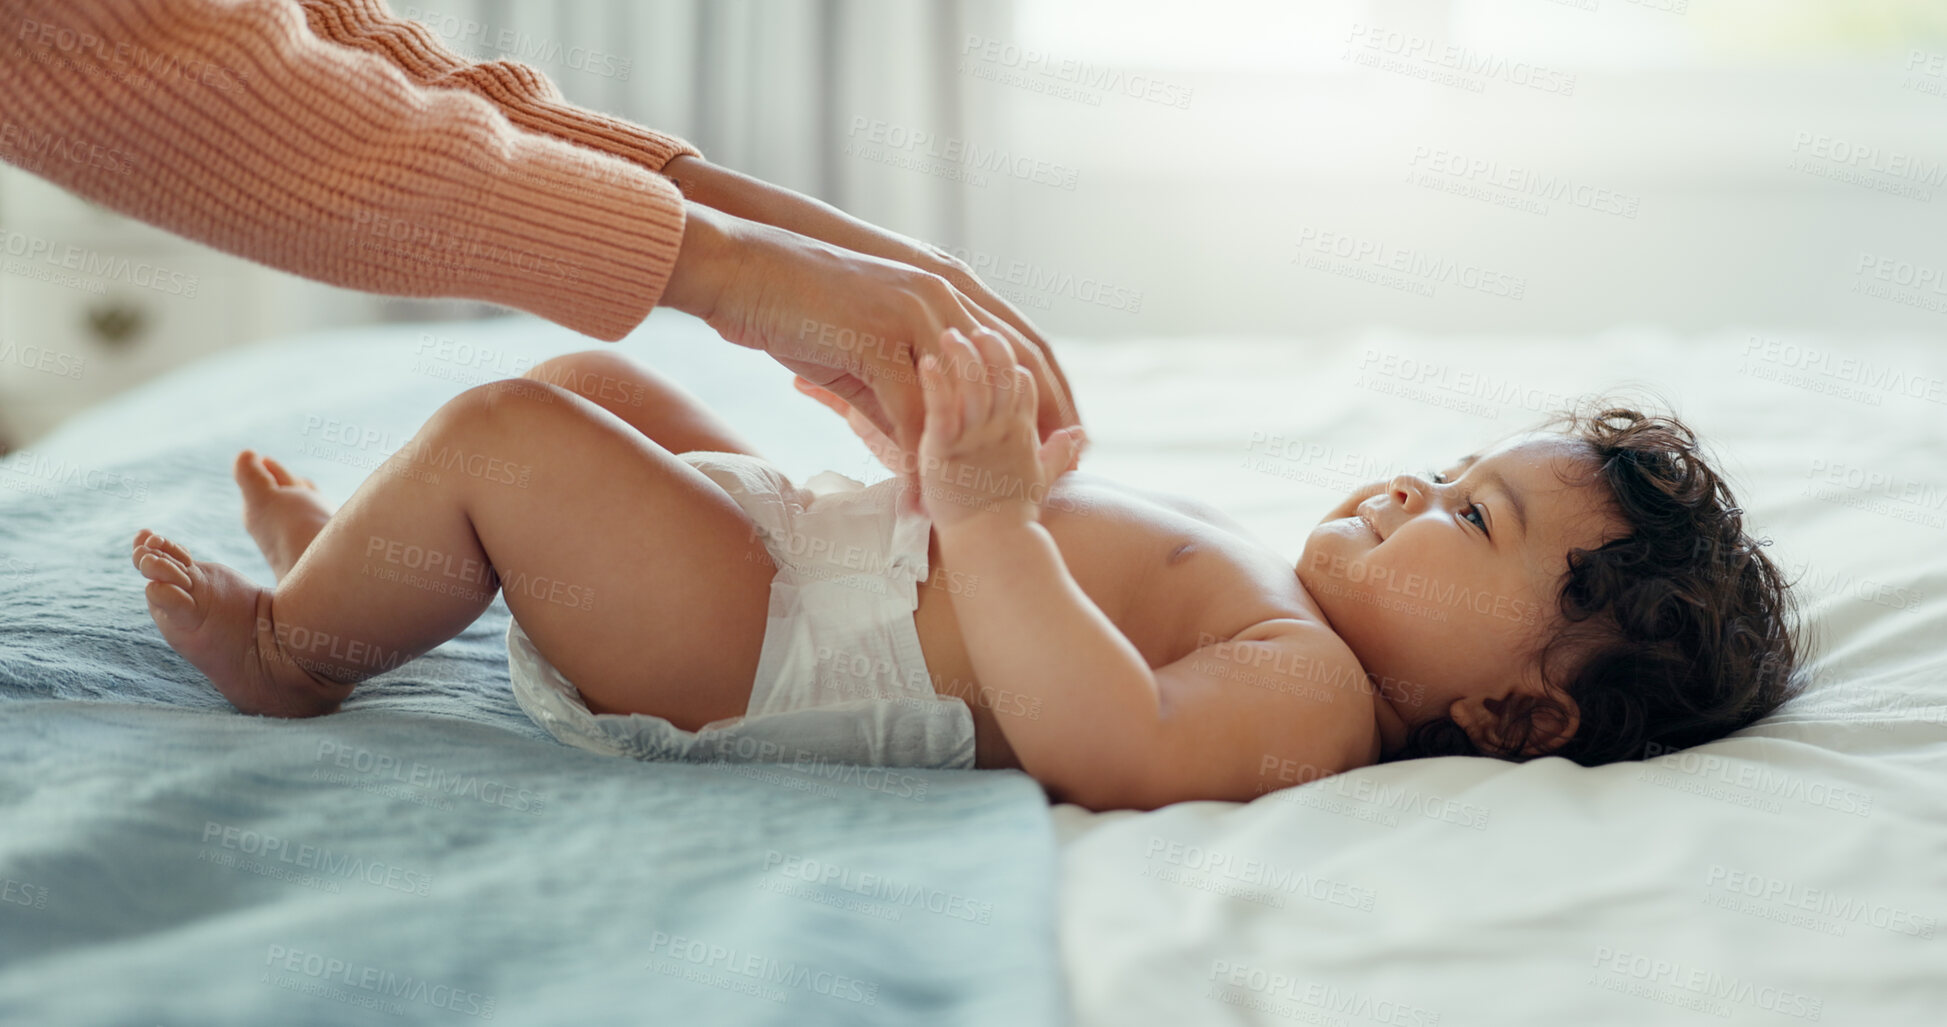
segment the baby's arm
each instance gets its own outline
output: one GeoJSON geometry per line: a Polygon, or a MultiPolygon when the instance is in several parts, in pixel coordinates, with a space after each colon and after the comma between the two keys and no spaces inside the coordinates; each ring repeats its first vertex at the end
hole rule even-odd
{"type": "Polygon", "coordinates": [[[1036,447],[1031,384],[994,340],[976,337],[979,352],[950,334],[941,353],[976,370],[947,374],[923,362],[922,381],[927,410],[919,464],[923,502],[935,525],[943,562],[972,576],[979,588],[953,596],[955,613],[984,698],[997,709],[1031,707],[1038,715],[1002,714],[1000,724],[1023,767],[1057,798],[1094,809],[1149,808],[1187,799],[1248,799],[1261,792],[1265,766],[1345,769],[1359,713],[1356,689],[1239,687],[1234,678],[1246,668],[1272,682],[1310,667],[1331,667],[1336,680],[1364,680],[1349,650],[1324,625],[1270,620],[1226,641],[1229,654],[1212,645],[1155,671],[1071,577],[1052,537],[1038,521],[1039,500],[1070,457],[1060,436],[1036,447]],[[992,702],[1002,686],[1021,697],[1019,704],[992,702]]]}

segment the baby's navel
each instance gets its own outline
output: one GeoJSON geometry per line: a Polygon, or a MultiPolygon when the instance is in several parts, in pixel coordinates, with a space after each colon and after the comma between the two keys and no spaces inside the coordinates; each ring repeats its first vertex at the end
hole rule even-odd
{"type": "Polygon", "coordinates": [[[1193,555],[1197,544],[1193,541],[1186,541],[1173,549],[1166,559],[1166,566],[1172,566],[1193,555]]]}

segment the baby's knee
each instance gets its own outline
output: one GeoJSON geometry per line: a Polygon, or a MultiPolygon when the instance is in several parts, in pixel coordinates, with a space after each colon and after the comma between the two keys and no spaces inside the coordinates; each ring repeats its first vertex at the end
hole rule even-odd
{"type": "Polygon", "coordinates": [[[628,358],[613,349],[593,349],[556,356],[540,362],[523,374],[523,378],[563,388],[578,395],[591,396],[600,392],[600,383],[627,380],[640,374],[640,369],[628,358]]]}
{"type": "Polygon", "coordinates": [[[498,430],[532,430],[538,420],[576,413],[569,393],[559,387],[524,377],[489,382],[467,389],[442,406],[428,422],[428,429],[436,433],[477,435],[498,430]]]}

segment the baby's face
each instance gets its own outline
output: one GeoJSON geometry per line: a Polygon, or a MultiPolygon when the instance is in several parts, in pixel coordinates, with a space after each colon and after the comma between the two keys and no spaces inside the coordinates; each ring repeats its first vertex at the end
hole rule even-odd
{"type": "Polygon", "coordinates": [[[1301,582],[1370,674],[1379,675],[1380,692],[1410,724],[1450,714],[1452,703],[1465,698],[1500,698],[1517,689],[1539,694],[1539,677],[1527,654],[1560,619],[1557,596],[1571,547],[1593,548],[1626,530],[1601,484],[1566,486],[1561,479],[1583,480],[1592,459],[1560,435],[1518,436],[1427,473],[1404,474],[1357,489],[1311,531],[1296,569],[1301,582]]]}

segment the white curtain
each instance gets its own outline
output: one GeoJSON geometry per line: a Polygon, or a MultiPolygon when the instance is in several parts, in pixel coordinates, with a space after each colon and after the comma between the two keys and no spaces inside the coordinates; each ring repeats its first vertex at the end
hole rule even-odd
{"type": "Polygon", "coordinates": [[[927,132],[942,141],[961,137],[967,96],[956,61],[962,39],[1008,17],[1007,4],[952,0],[556,0],[391,0],[393,13],[426,23],[453,49],[474,59],[514,58],[548,74],[571,101],[689,139],[716,163],[819,197],[865,219],[947,246],[961,239],[967,216],[961,187],[939,176],[846,152],[848,146],[880,128],[927,132]]]}

